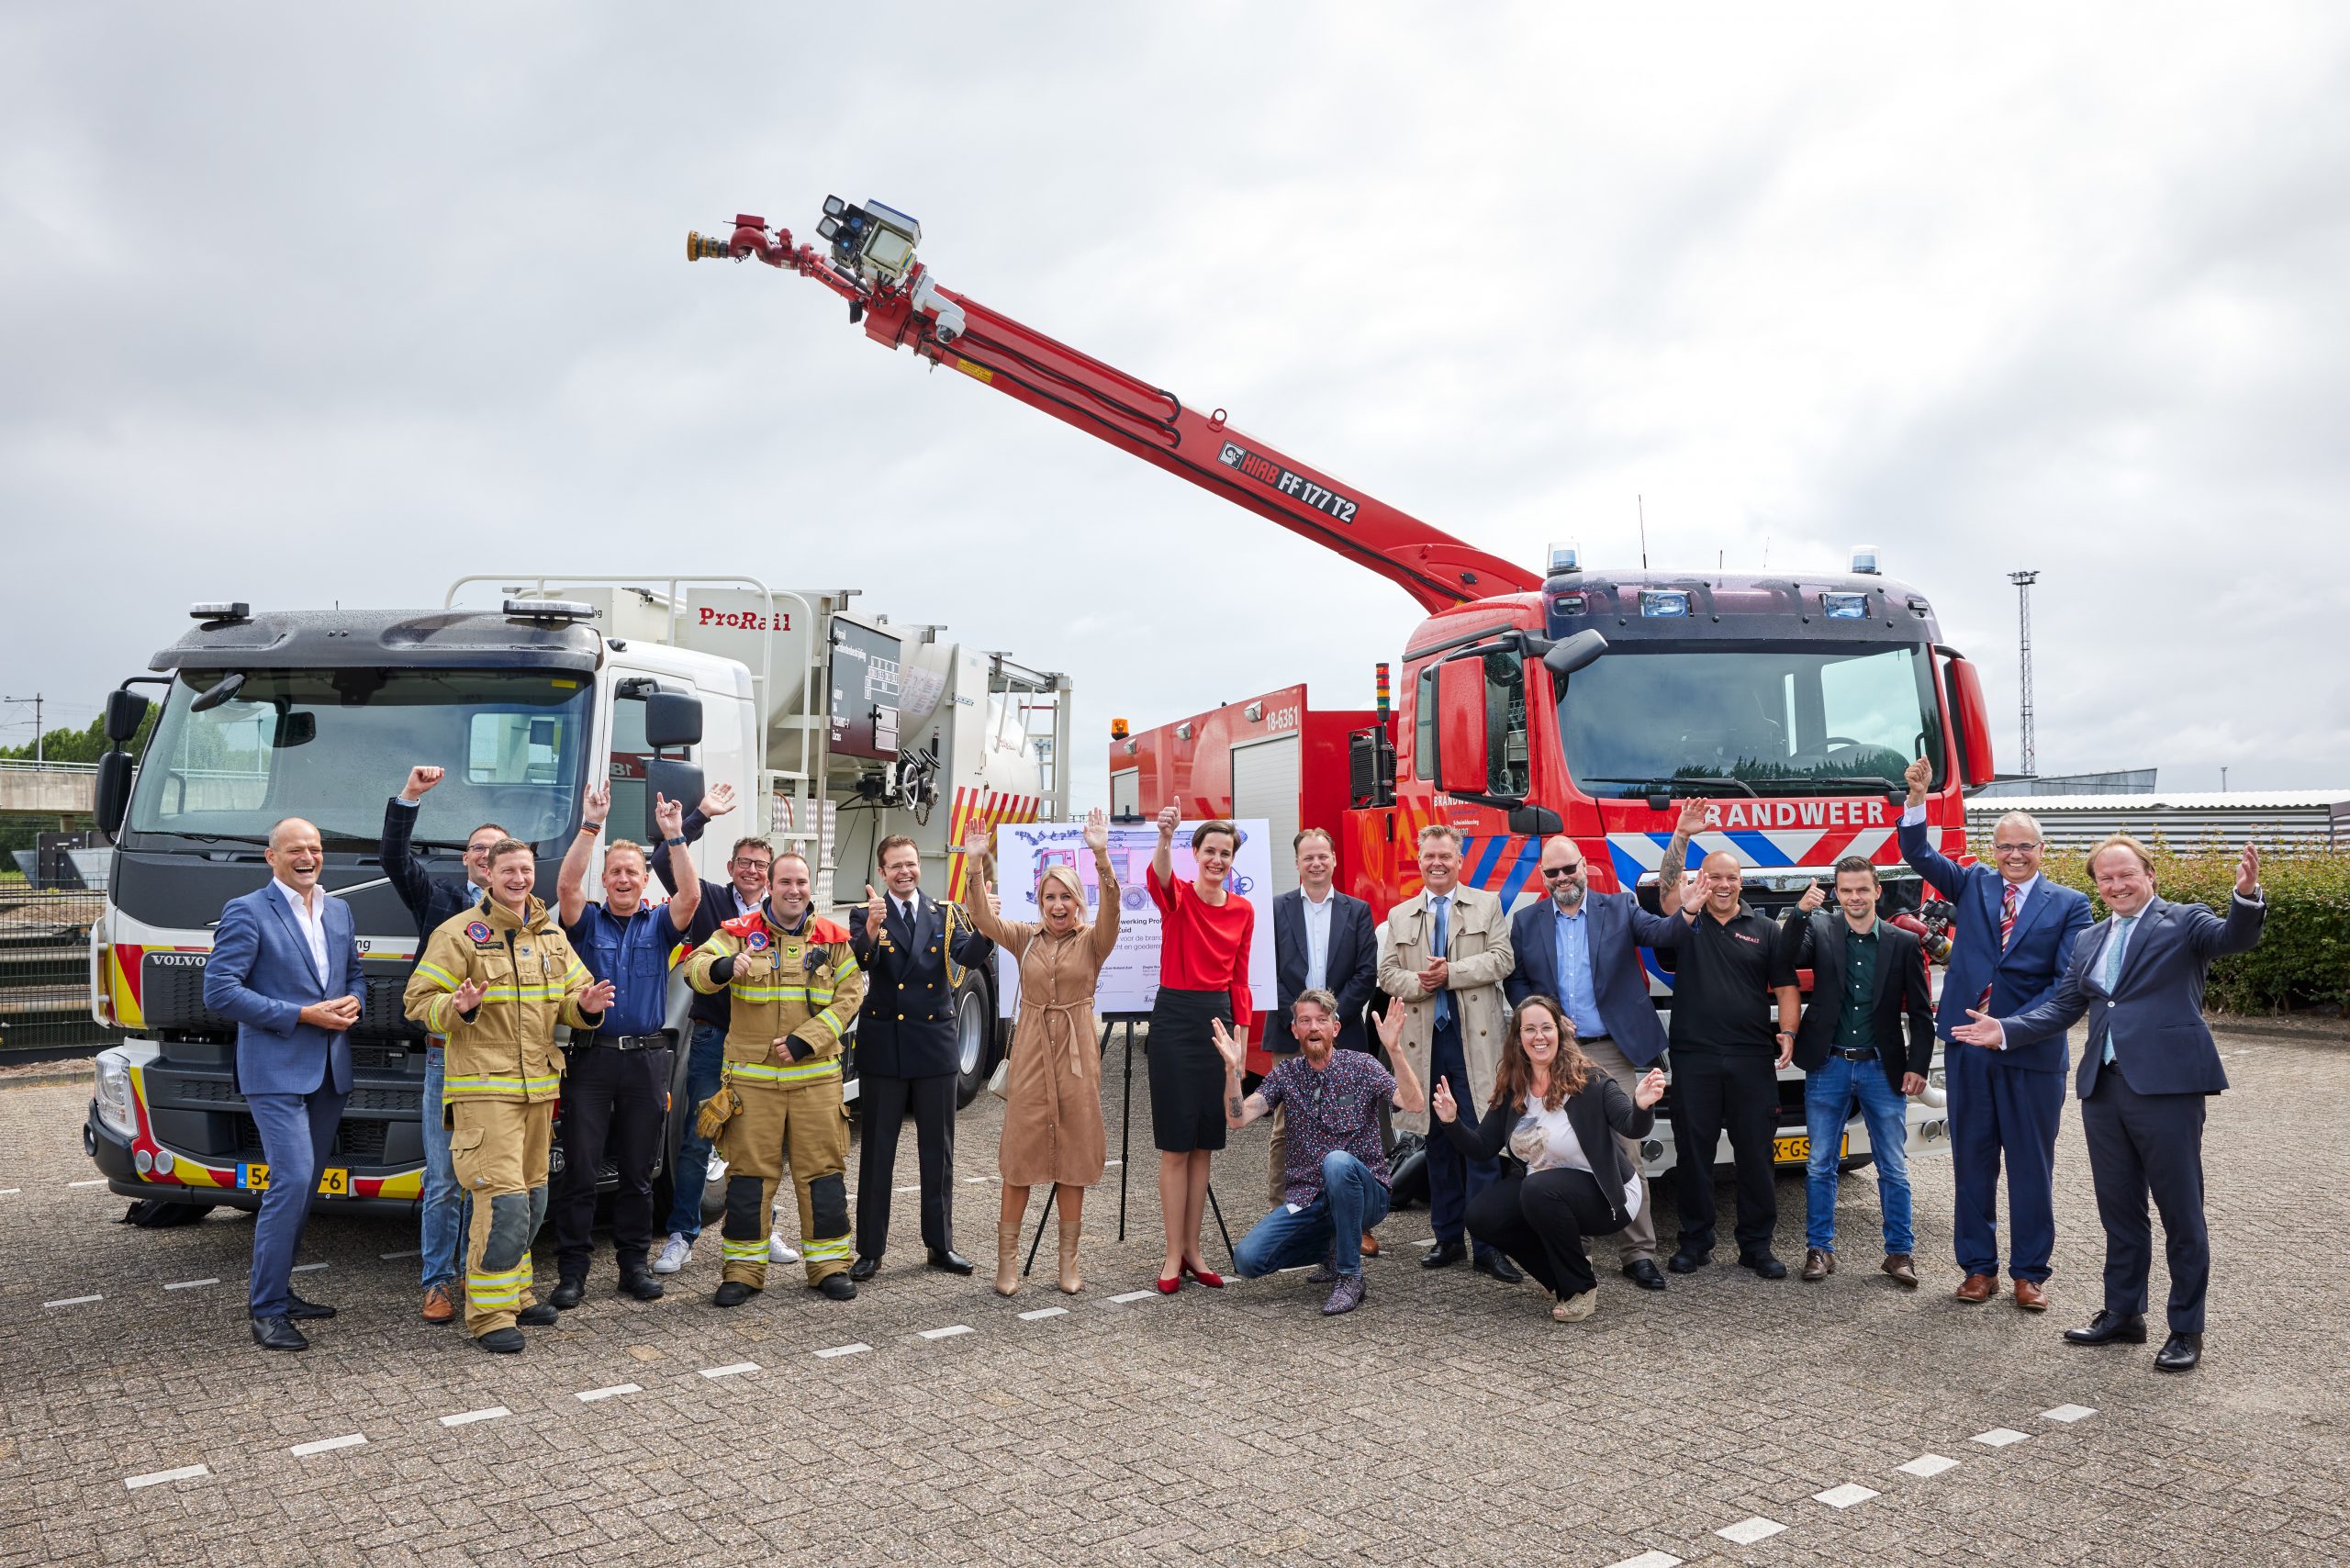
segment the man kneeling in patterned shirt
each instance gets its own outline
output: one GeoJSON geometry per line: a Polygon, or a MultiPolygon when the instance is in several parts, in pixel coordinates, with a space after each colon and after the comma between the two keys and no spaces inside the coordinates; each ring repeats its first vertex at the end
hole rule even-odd
{"type": "Polygon", "coordinates": [[[1379,1018],[1379,1034],[1401,1081],[1367,1053],[1334,1049],[1339,1033],[1338,1002],[1326,989],[1302,991],[1292,1008],[1292,1028],[1301,1054],[1281,1058],[1255,1092],[1243,1097],[1240,1078],[1246,1047],[1218,1022],[1214,1028],[1214,1043],[1226,1062],[1225,1113],[1228,1126],[1238,1129],[1282,1106],[1287,1130],[1283,1202],[1258,1223],[1234,1249],[1237,1273],[1253,1278],[1318,1258],[1321,1265],[1308,1279],[1334,1285],[1322,1312],[1330,1316],[1352,1311],[1365,1296],[1360,1240],[1388,1211],[1390,1172],[1379,1120],[1382,1103],[1413,1114],[1426,1110],[1426,1092],[1399,1049],[1406,1010],[1399,1001],[1379,1018]]]}

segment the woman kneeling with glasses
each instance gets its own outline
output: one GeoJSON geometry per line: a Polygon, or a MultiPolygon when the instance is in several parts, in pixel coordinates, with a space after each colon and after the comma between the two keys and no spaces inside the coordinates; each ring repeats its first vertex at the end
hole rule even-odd
{"type": "Polygon", "coordinates": [[[1645,1137],[1666,1084],[1662,1070],[1650,1070],[1628,1097],[1612,1078],[1596,1071],[1574,1044],[1572,1027],[1557,1001],[1529,996],[1516,1008],[1494,1081],[1494,1095],[1479,1125],[1464,1124],[1449,1080],[1438,1080],[1429,1102],[1445,1137],[1472,1159],[1507,1153],[1525,1166],[1470,1200],[1465,1224],[1474,1238],[1504,1251],[1554,1294],[1553,1320],[1566,1323],[1589,1317],[1595,1307],[1595,1286],[1583,1239],[1621,1231],[1639,1210],[1642,1182],[1617,1139],[1645,1137]]]}

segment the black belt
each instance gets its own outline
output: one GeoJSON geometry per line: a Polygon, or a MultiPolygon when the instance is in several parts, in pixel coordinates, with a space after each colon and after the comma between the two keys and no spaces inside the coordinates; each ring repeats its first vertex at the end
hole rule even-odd
{"type": "Polygon", "coordinates": [[[609,1047],[620,1051],[632,1051],[669,1047],[674,1043],[666,1031],[647,1035],[610,1036],[599,1035],[585,1036],[585,1043],[591,1046],[609,1047]]]}
{"type": "Polygon", "coordinates": [[[1836,1047],[1831,1054],[1847,1060],[1864,1060],[1876,1058],[1879,1054],[1877,1047],[1853,1048],[1836,1047]]]}

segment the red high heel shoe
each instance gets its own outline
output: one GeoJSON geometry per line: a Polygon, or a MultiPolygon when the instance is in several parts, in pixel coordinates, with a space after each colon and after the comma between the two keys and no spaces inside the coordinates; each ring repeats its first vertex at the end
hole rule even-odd
{"type": "Polygon", "coordinates": [[[1179,1270],[1178,1275],[1170,1278],[1165,1277],[1158,1278],[1156,1282],[1158,1291],[1164,1295],[1172,1295],[1178,1293],[1182,1286],[1183,1271],[1179,1270]]]}
{"type": "Polygon", "coordinates": [[[1206,1288],[1220,1289],[1224,1287],[1225,1282],[1222,1277],[1214,1271],[1194,1268],[1188,1261],[1181,1265],[1181,1277],[1188,1277],[1206,1288]]]}

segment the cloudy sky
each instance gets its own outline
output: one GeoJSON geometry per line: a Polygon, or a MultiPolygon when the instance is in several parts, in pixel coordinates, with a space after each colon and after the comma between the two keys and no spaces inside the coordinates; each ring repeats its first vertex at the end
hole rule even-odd
{"type": "Polygon", "coordinates": [[[76,722],[181,629],[190,599],[233,596],[268,606],[433,603],[466,572],[752,572],[779,585],[863,588],[867,605],[1072,675],[1080,690],[1079,801],[1101,798],[1110,716],[1149,724],[1302,678],[1321,706],[1368,706],[1373,662],[1396,655],[1418,617],[1399,589],[979,386],[870,345],[816,286],[762,268],[684,263],[683,235],[751,210],[808,232],[828,191],[913,212],[940,281],[1208,408],[1297,456],[1494,553],[1535,563],[1550,538],[1578,538],[1595,565],[1636,563],[1639,504],[1658,566],[1831,569],[1861,541],[1937,602],[1946,636],[1980,659],[2012,767],[2016,567],[2042,572],[2034,604],[2042,772],[2157,764],[2169,788],[2350,786],[2350,21],[2337,6],[1602,8],[1264,4],[627,7],[14,6],[0,12],[0,483],[11,601],[0,626],[0,683],[76,722]]]}

